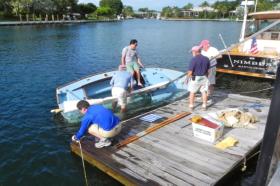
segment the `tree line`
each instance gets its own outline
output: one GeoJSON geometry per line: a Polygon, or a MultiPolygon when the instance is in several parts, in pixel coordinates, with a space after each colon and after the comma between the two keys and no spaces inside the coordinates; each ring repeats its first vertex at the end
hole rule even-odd
{"type": "MultiPolygon", "coordinates": [[[[232,1],[225,0],[223,1],[217,1],[212,4],[211,4],[206,1],[203,2],[198,6],[202,8],[210,7],[216,10],[216,11],[211,12],[206,9],[204,10],[206,11],[201,12],[197,15],[195,15],[199,18],[224,18],[229,17],[231,16],[230,12],[232,11],[236,11],[236,12],[235,16],[239,17],[243,15],[243,10],[240,6],[242,0],[238,0],[232,1]]],[[[176,7],[172,7],[168,6],[163,8],[161,12],[161,15],[168,18],[173,17],[179,18],[182,17],[186,17],[183,12],[184,10],[186,11],[190,10],[194,7],[192,3],[187,3],[186,5],[180,8],[175,6],[176,7]]],[[[258,0],[257,7],[257,11],[271,10],[276,9],[280,9],[280,0],[258,0]]]]}
{"type": "MultiPolygon", "coordinates": [[[[121,0],[101,0],[99,3],[99,7],[92,3],[78,3],[78,0],[0,0],[0,17],[11,17],[16,18],[20,15],[33,15],[37,16],[46,15],[50,14],[59,16],[68,14],[73,13],[79,13],[82,18],[88,18],[109,17],[113,18],[121,14],[125,17],[128,16],[136,17],[137,16],[131,6],[124,6],[121,0]]],[[[242,16],[243,9],[240,6],[242,0],[228,1],[229,0],[219,1],[219,0],[211,4],[206,1],[203,2],[198,6],[203,8],[210,7],[214,8],[216,11],[211,12],[206,10],[200,13],[195,17],[202,18],[225,18],[230,16],[230,11],[237,10],[237,16],[242,16]]],[[[161,16],[169,18],[174,17],[179,18],[187,16],[183,13],[184,9],[186,11],[190,10],[194,7],[192,3],[188,3],[182,7],[172,7],[168,6],[163,8],[162,7],[161,16]]],[[[277,9],[280,9],[280,0],[258,0],[257,11],[277,9]]],[[[150,13],[156,12],[154,10],[150,10],[147,8],[139,8],[138,11],[150,13]]]]}
{"type": "Polygon", "coordinates": [[[0,0],[0,16],[5,17],[17,17],[20,15],[36,15],[36,16],[48,14],[59,15],[64,15],[74,13],[79,13],[84,19],[87,15],[92,14],[96,16],[111,16],[118,15],[122,12],[123,8],[123,4],[122,4],[121,0],[101,0],[98,7],[92,3],[78,3],[78,0],[0,0]]]}

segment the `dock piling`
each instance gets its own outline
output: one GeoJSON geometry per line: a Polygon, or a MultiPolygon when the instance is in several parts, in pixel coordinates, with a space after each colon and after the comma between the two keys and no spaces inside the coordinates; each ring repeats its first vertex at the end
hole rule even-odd
{"type": "Polygon", "coordinates": [[[266,185],[266,184],[269,179],[271,172],[271,162],[273,158],[273,154],[275,150],[279,150],[280,149],[275,149],[275,145],[277,140],[280,140],[280,139],[277,139],[277,138],[279,131],[279,126],[280,116],[278,112],[280,107],[280,93],[279,95],[280,89],[280,66],[278,65],[276,78],[271,103],[269,110],[265,131],[263,139],[263,142],[261,146],[261,153],[258,161],[257,168],[255,184],[257,186],[261,186],[266,185]]]}

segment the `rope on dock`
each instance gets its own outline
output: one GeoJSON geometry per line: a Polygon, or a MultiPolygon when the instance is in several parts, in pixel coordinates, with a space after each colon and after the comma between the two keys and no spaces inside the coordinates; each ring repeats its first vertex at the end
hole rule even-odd
{"type": "Polygon", "coordinates": [[[243,165],[241,169],[242,172],[246,171],[247,167],[246,165],[247,161],[254,157],[260,153],[260,150],[258,151],[246,159],[246,155],[244,158],[243,165]]]}
{"type": "Polygon", "coordinates": [[[85,167],[83,154],[82,147],[80,141],[78,141],[80,149],[82,160],[83,169],[84,173],[85,183],[86,181],[86,186],[88,186],[87,176],[85,167]]]}

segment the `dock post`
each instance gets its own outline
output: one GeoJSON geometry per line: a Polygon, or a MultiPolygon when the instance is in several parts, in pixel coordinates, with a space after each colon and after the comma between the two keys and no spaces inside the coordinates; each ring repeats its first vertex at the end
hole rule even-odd
{"type": "Polygon", "coordinates": [[[272,176],[270,172],[272,167],[271,164],[272,158],[275,150],[276,151],[280,151],[279,147],[275,146],[277,140],[280,140],[279,138],[277,139],[279,133],[280,119],[279,109],[280,107],[280,67],[278,64],[277,73],[276,80],[275,80],[273,93],[269,110],[266,126],[261,147],[261,153],[258,160],[255,177],[255,186],[264,186],[270,178],[269,179],[267,178],[272,176]]]}

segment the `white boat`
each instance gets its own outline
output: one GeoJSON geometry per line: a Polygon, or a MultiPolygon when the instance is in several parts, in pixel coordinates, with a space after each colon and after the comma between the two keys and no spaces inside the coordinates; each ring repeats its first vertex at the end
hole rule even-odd
{"type": "Polygon", "coordinates": [[[240,38],[240,43],[235,44],[223,53],[222,58],[217,59],[217,71],[223,73],[235,74],[239,75],[256,77],[263,78],[275,79],[276,75],[277,66],[280,61],[280,11],[268,11],[249,13],[248,16],[252,21],[247,22],[247,9],[245,5],[245,14],[241,31],[240,38]]]}
{"type": "MultiPolygon", "coordinates": [[[[91,75],[70,83],[60,86],[56,89],[57,103],[59,108],[52,111],[55,112],[61,112],[62,116],[69,122],[76,122],[79,118],[80,115],[75,105],[81,100],[87,100],[91,104],[102,104],[110,108],[112,101],[117,99],[111,96],[111,90],[110,81],[112,77],[117,71],[112,71],[104,73],[91,75]]],[[[161,68],[145,68],[141,73],[145,82],[145,87],[140,89],[136,89],[129,95],[128,104],[137,105],[138,102],[138,108],[133,108],[136,109],[141,110],[141,103],[144,103],[145,100],[149,100],[151,104],[155,104],[159,102],[167,99],[171,99],[177,92],[181,92],[180,96],[187,95],[187,86],[184,82],[185,78],[185,73],[179,71],[161,68]]]]}

